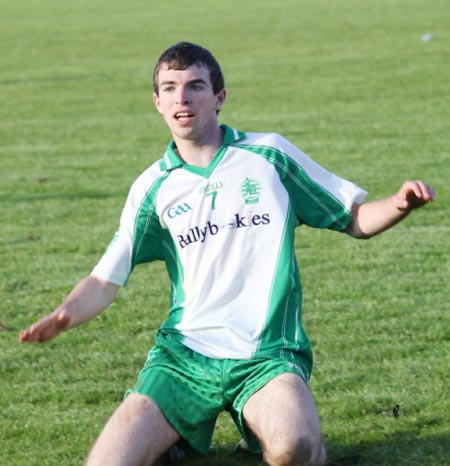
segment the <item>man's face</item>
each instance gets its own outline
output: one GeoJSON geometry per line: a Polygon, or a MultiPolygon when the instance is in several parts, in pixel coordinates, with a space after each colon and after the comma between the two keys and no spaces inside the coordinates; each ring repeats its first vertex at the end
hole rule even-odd
{"type": "Polygon", "coordinates": [[[198,142],[206,142],[211,129],[217,126],[217,112],[225,101],[226,91],[222,90],[218,94],[214,94],[211,83],[209,70],[203,66],[194,65],[185,70],[175,70],[162,67],[158,74],[158,94],[154,93],[153,98],[158,111],[162,114],[175,140],[180,139],[185,139],[198,142]]]}

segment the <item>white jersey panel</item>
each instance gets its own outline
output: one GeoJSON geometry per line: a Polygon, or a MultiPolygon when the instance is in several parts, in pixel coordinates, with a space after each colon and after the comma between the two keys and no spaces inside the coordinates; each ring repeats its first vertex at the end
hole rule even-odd
{"type": "Polygon", "coordinates": [[[249,358],[257,347],[263,326],[282,234],[289,200],[286,192],[274,168],[262,158],[246,151],[230,147],[222,161],[209,178],[198,176],[187,170],[178,170],[170,176],[158,198],[157,210],[163,225],[167,227],[175,241],[184,272],[184,287],[185,297],[183,319],[176,327],[185,337],[184,344],[209,357],[249,358]]]}

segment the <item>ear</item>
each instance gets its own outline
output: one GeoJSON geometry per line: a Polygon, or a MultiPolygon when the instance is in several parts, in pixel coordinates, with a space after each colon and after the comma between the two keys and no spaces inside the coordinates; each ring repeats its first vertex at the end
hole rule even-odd
{"type": "Polygon", "coordinates": [[[220,110],[224,103],[225,102],[227,93],[226,94],[226,89],[222,89],[217,95],[216,93],[216,110],[220,110]]]}
{"type": "Polygon", "coordinates": [[[160,106],[160,99],[158,95],[154,92],[153,95],[153,100],[156,107],[159,113],[162,113],[160,106]]]}

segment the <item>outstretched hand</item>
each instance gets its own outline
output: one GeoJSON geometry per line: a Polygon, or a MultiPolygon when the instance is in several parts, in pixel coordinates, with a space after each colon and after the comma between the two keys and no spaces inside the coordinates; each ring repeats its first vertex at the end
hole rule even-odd
{"type": "Polygon", "coordinates": [[[22,342],[45,342],[54,338],[62,332],[89,320],[93,318],[111,304],[120,286],[96,277],[92,275],[86,277],[77,284],[60,306],[50,314],[36,322],[27,329],[20,332],[19,339],[22,342]]]}
{"type": "Polygon", "coordinates": [[[395,205],[399,210],[409,212],[409,211],[420,207],[434,200],[435,194],[434,190],[427,184],[421,181],[405,181],[397,193],[392,198],[395,205]]]}
{"type": "Polygon", "coordinates": [[[55,311],[55,312],[45,317],[29,327],[29,328],[20,332],[19,339],[22,342],[43,342],[48,341],[56,337],[63,331],[68,328],[71,319],[62,311],[55,311]]]}

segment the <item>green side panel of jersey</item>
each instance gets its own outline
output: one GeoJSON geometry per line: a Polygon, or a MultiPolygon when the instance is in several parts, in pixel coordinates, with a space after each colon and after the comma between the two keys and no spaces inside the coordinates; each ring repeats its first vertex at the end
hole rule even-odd
{"type": "Polygon", "coordinates": [[[135,231],[135,243],[133,254],[132,267],[138,264],[158,260],[164,260],[171,283],[171,303],[169,316],[163,326],[173,333],[179,333],[174,327],[181,321],[184,310],[185,295],[183,286],[184,274],[183,268],[180,260],[178,256],[177,249],[168,230],[162,228],[156,210],[156,200],[157,194],[162,184],[170,174],[168,173],[155,180],[143,200],[136,216],[135,231]]]}
{"type": "Polygon", "coordinates": [[[299,223],[303,223],[318,228],[327,228],[339,231],[343,231],[348,225],[351,220],[351,214],[345,208],[339,200],[308,176],[304,169],[289,156],[281,151],[275,148],[267,146],[257,146],[238,144],[237,146],[264,157],[277,171],[284,186],[288,192],[299,223]]]}
{"type": "Polygon", "coordinates": [[[161,245],[162,229],[156,210],[156,196],[164,180],[167,178],[168,174],[166,174],[155,180],[144,197],[138,210],[135,221],[134,238],[134,245],[132,257],[131,271],[138,264],[148,262],[155,260],[163,260],[164,258],[161,245]]]}
{"type": "Polygon", "coordinates": [[[164,252],[166,266],[171,283],[171,288],[170,309],[169,316],[162,328],[167,331],[179,333],[175,328],[177,324],[181,322],[183,317],[185,298],[185,293],[183,285],[184,281],[184,269],[178,254],[178,251],[174,242],[168,231],[166,231],[162,242],[163,254],[164,252]]]}
{"type": "Polygon", "coordinates": [[[294,249],[295,228],[297,221],[295,214],[290,207],[281,240],[281,245],[273,277],[267,315],[257,351],[255,353],[255,357],[263,357],[271,355],[278,351],[280,357],[299,356],[310,372],[312,368],[312,353],[309,340],[301,324],[302,312],[302,294],[300,276],[294,249]]]}
{"type": "Polygon", "coordinates": [[[346,228],[351,218],[349,213],[340,201],[311,178],[299,164],[285,153],[272,147],[262,146],[242,145],[238,144],[239,147],[260,155],[275,168],[283,185],[289,194],[289,203],[288,212],[280,244],[280,248],[274,273],[269,304],[264,327],[255,357],[273,355],[277,349],[280,357],[291,357],[295,360],[299,358],[301,362],[310,373],[313,365],[313,356],[310,342],[302,324],[302,295],[300,274],[295,254],[294,240],[296,226],[303,223],[318,228],[328,228],[340,231],[346,228]]]}

